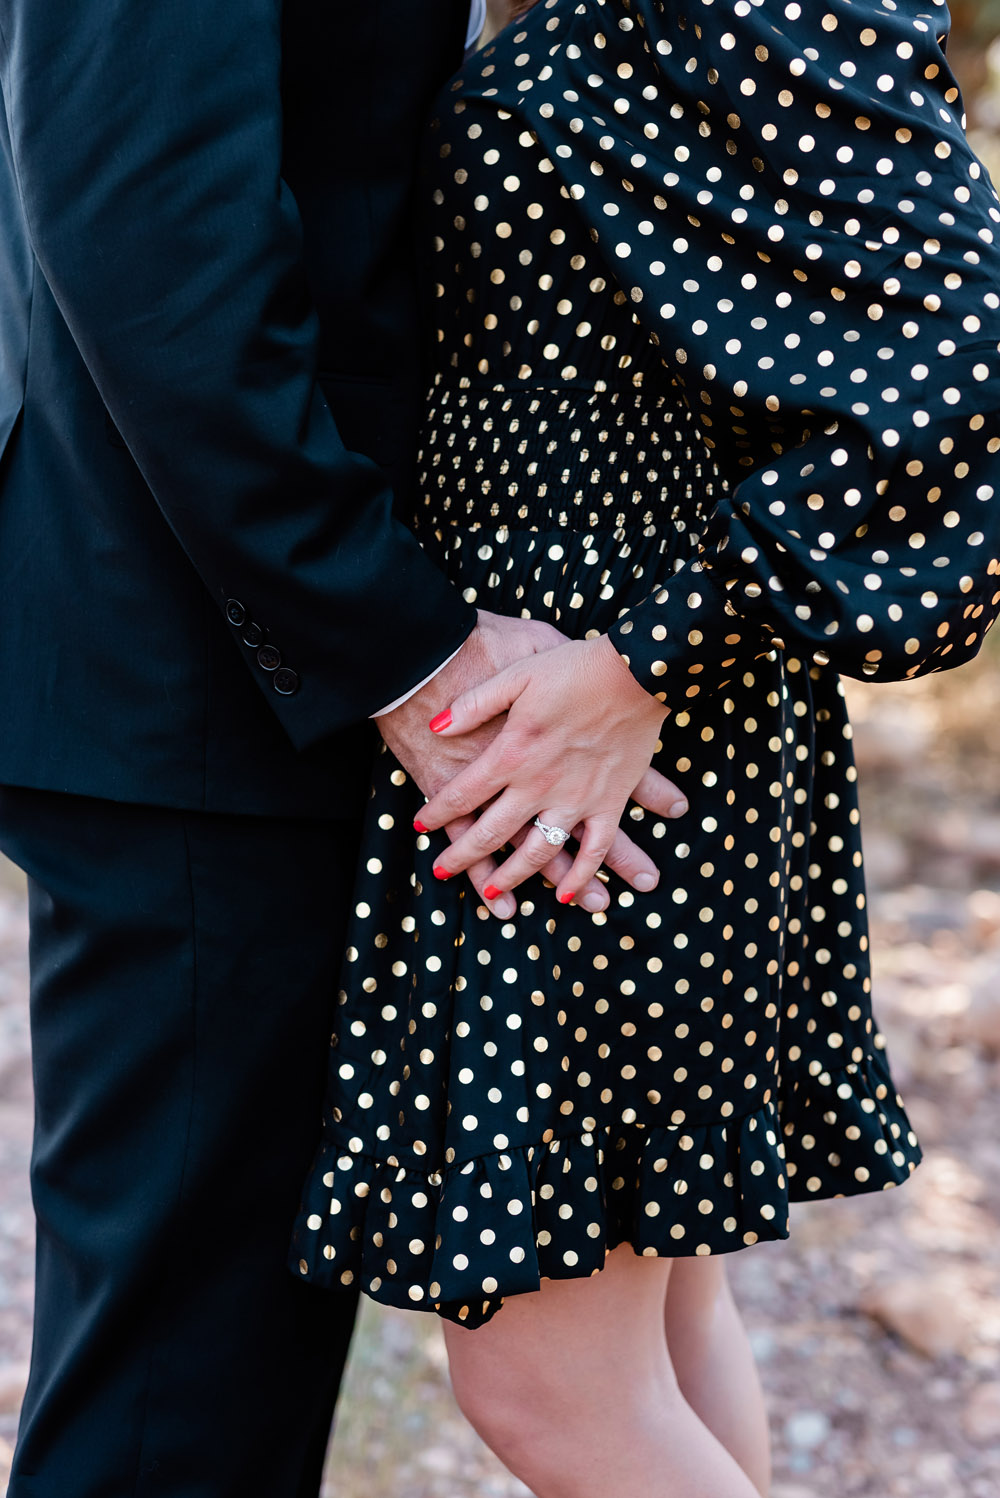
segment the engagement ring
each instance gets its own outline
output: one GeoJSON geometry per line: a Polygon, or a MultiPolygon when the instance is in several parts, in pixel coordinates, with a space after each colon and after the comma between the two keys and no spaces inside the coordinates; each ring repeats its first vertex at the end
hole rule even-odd
{"type": "Polygon", "coordinates": [[[543,823],[540,818],[536,818],[534,824],[541,832],[548,844],[560,848],[570,837],[570,833],[560,826],[543,823]]]}

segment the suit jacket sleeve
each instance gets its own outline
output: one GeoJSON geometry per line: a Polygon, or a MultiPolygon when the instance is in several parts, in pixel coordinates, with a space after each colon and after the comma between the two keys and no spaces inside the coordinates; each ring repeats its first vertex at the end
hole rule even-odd
{"type": "Polygon", "coordinates": [[[274,0],[0,0],[0,63],[16,167],[35,256],[109,411],[171,527],[223,614],[232,598],[269,631],[288,668],[280,679],[295,695],[275,691],[276,675],[251,667],[293,742],[304,747],[373,712],[434,669],[469,633],[476,617],[393,514],[391,495],[376,465],[346,450],[314,379],[318,328],[307,289],[297,208],[281,177],[280,5],[274,0]]]}
{"type": "Polygon", "coordinates": [[[701,534],[698,556],[621,618],[610,634],[642,685],[677,708],[705,698],[775,647],[857,677],[896,679],[957,665],[974,655],[1000,608],[1000,240],[997,195],[964,138],[960,96],[942,49],[947,12],[930,0],[903,0],[889,10],[872,0],[787,4],[783,0],[606,0],[599,39],[590,10],[567,39],[585,105],[538,111],[537,133],[623,294],[686,393],[729,485],[701,534]]]}

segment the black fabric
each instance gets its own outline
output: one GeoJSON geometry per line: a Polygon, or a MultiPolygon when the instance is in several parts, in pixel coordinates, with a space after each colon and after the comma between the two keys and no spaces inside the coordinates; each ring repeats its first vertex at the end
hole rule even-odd
{"type": "Polygon", "coordinates": [[[433,307],[453,377],[479,385],[560,386],[598,374],[610,385],[641,377],[676,383],[721,474],[697,550],[677,574],[655,574],[608,631],[642,685],[672,708],[699,711],[774,647],[861,679],[893,680],[957,666],[974,656],[1000,610],[1000,511],[995,498],[1000,444],[1000,212],[989,176],[964,137],[960,92],[946,62],[947,9],[918,1],[834,0],[820,8],[777,0],[545,0],[466,64],[442,100],[442,126],[431,138],[426,172],[436,181],[433,307]]]}
{"type": "Polygon", "coordinates": [[[996,512],[998,275],[993,190],[962,136],[940,42],[913,6],[832,0],[826,15],[782,1],[543,0],[464,66],[442,97],[421,177],[422,251],[435,369],[421,431],[416,534],[461,591],[488,609],[545,620],[577,638],[607,632],[623,645],[640,680],[670,703],[654,765],[688,792],[692,810],[674,823],[632,806],[626,826],[663,872],[657,890],[639,896],[612,878],[608,911],[591,916],[524,885],[515,919],[497,922],[462,882],[433,879],[445,836],[411,834],[421,795],[387,750],[376,760],[345,962],[323,1132],[293,1237],[292,1271],[318,1285],[360,1284],[374,1298],[476,1325],[546,1278],[591,1275],[617,1243],[667,1257],[731,1252],[788,1233],[791,1202],[882,1190],[905,1181],[921,1158],[874,1014],[856,772],[840,671],[883,677],[947,668],[973,655],[1000,606],[996,512]]]}
{"type": "Polygon", "coordinates": [[[36,1343],[9,1498],[264,1498],[316,1498],[334,1398],[353,1322],[354,1296],[326,1296],[293,1281],[283,1265],[299,1184],[315,1141],[356,835],[353,825],[339,821],[212,816],[7,788],[0,790],[0,847],[29,872],[32,927],[32,1014],[37,1113],[32,1189],[38,1217],[36,1343]]]}
{"type": "Polygon", "coordinates": [[[394,516],[390,464],[407,471],[417,358],[409,214],[417,130],[430,95],[462,57],[465,0],[332,7],[317,0],[119,4],[114,0],[0,0],[0,639],[0,781],[148,803],[275,815],[331,811],[360,786],[372,743],[364,719],[431,671],[467,636],[475,617],[394,516]]]}

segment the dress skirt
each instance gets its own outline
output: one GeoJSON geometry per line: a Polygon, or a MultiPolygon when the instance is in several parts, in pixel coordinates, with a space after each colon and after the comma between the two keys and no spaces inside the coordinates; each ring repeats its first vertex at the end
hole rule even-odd
{"type": "MultiPolygon", "coordinates": [[[[606,913],[559,905],[539,877],[520,887],[518,913],[507,922],[490,915],[463,877],[443,884],[431,875],[445,835],[413,833],[424,797],[386,749],[375,762],[332,1051],[323,1135],[296,1227],[291,1263],[303,1278],[328,1287],[357,1286],[386,1304],[434,1311],[472,1328],[492,1317],[506,1296],[536,1290],[542,1280],[596,1274],[619,1243],[651,1256],[712,1255],[787,1236],[790,1201],[884,1190],[908,1178],[920,1151],[895,1088],[872,1011],[856,778],[842,685],[835,671],[774,650],[697,713],[677,710],[665,720],[655,766],[684,789],[691,810],[672,822],[631,806],[625,826],[663,871],[656,891],[639,895],[613,876],[606,913]]],[[[689,559],[718,484],[691,416],[673,392],[634,379],[619,386],[435,384],[424,428],[417,536],[463,594],[487,610],[544,619],[575,638],[601,631],[689,559]]]]}

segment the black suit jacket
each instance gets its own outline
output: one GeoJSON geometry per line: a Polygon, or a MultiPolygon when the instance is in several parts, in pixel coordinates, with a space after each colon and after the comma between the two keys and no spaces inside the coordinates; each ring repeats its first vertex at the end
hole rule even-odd
{"type": "Polygon", "coordinates": [[[0,0],[0,782],[161,804],[277,814],[353,810],[372,741],[367,716],[425,676],[466,638],[475,617],[394,514],[390,469],[406,474],[419,385],[410,211],[419,129],[431,95],[460,61],[467,0],[154,0],[0,0]]]}

